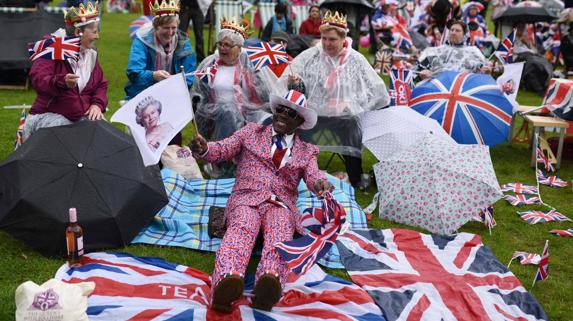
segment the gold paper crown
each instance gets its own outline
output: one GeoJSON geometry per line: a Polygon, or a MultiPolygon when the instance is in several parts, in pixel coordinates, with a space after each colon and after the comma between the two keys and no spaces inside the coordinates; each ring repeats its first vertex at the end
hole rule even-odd
{"type": "Polygon", "coordinates": [[[180,9],[179,6],[179,1],[173,0],[162,0],[159,3],[159,0],[155,0],[155,1],[150,3],[150,8],[151,14],[155,17],[159,16],[178,15],[180,9]]]}
{"type": "Polygon", "coordinates": [[[87,2],[87,7],[82,3],[79,4],[78,8],[74,7],[70,7],[69,9],[64,11],[64,14],[66,25],[71,26],[79,26],[87,24],[89,21],[97,19],[99,16],[98,7],[98,3],[96,0],[95,4],[90,1],[87,2]]]}
{"type": "Polygon", "coordinates": [[[322,25],[325,25],[338,27],[347,30],[347,18],[345,15],[341,14],[337,11],[335,11],[333,15],[329,9],[325,14],[323,19],[322,20],[322,25]]]}
{"type": "Polygon", "coordinates": [[[223,16],[220,23],[221,25],[221,29],[227,29],[232,30],[240,34],[244,39],[248,39],[248,26],[242,25],[238,23],[235,17],[233,17],[229,20],[227,20],[227,18],[223,16]]]}

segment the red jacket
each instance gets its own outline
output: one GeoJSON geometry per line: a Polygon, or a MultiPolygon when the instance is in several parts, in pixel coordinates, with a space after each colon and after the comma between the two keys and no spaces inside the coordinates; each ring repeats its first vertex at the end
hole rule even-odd
{"type": "Polygon", "coordinates": [[[315,21],[313,21],[311,17],[310,17],[303,21],[299,29],[299,34],[302,35],[310,35],[318,37],[320,37],[320,32],[319,28],[321,24],[321,20],[319,18],[315,21]]]}
{"type": "Polygon", "coordinates": [[[68,61],[59,61],[44,59],[37,59],[33,64],[29,75],[33,86],[37,93],[36,99],[31,107],[30,114],[40,114],[48,112],[60,114],[64,116],[71,121],[75,122],[83,117],[91,105],[98,105],[104,113],[109,100],[106,95],[108,85],[108,81],[104,78],[102,70],[97,60],[88,82],[80,95],[78,87],[68,88],[64,80],[65,75],[69,73],[74,73],[68,61]]]}

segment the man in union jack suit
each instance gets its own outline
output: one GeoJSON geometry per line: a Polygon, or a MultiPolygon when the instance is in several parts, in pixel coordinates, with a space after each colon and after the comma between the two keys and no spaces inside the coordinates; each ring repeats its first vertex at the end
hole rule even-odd
{"type": "Polygon", "coordinates": [[[221,312],[231,312],[233,302],[241,297],[244,286],[243,278],[259,229],[262,229],[264,240],[261,259],[256,272],[256,280],[252,304],[254,308],[270,311],[281,296],[281,290],[286,281],[289,268],[275,249],[275,243],[292,240],[294,231],[303,232],[300,223],[300,216],[296,206],[299,182],[302,178],[310,190],[319,195],[332,189],[325,176],[318,168],[317,161],[318,148],[301,140],[296,132],[298,128],[308,130],[316,124],[317,116],[315,111],[307,107],[306,97],[298,91],[290,90],[285,97],[271,96],[272,124],[267,126],[249,123],[228,138],[219,141],[207,143],[200,135],[191,142],[191,149],[196,156],[209,162],[237,159],[236,181],[225,211],[227,230],[216,255],[215,266],[212,278],[212,297],[211,308],[221,312]]]}
{"type": "Polygon", "coordinates": [[[98,55],[94,44],[99,37],[98,26],[99,21],[97,3],[88,2],[87,7],[82,4],[77,7],[70,8],[65,15],[66,31],[59,30],[53,35],[63,40],[58,47],[51,47],[52,53],[47,59],[34,59],[30,73],[31,84],[37,92],[37,96],[32,106],[24,128],[24,141],[40,128],[71,124],[82,119],[97,120],[102,119],[108,102],[107,93],[108,84],[98,60],[98,55]],[[64,36],[69,37],[80,37],[80,43],[79,56],[71,57],[69,53],[71,47],[64,36]]]}

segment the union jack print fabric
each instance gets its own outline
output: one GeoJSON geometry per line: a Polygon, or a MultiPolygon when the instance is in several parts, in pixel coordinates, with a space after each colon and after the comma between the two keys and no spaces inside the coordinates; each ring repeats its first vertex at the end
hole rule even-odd
{"type": "Polygon", "coordinates": [[[497,49],[495,50],[493,54],[499,58],[504,64],[508,64],[513,62],[513,49],[515,38],[515,28],[499,45],[497,49]]]}
{"type": "Polygon", "coordinates": [[[460,144],[482,144],[493,146],[506,140],[512,116],[512,105],[501,92],[499,87],[490,75],[463,73],[448,71],[443,71],[435,77],[420,83],[414,88],[410,102],[410,107],[422,114],[438,121],[449,135],[460,144]]]}
{"type": "Polygon", "coordinates": [[[528,205],[537,204],[541,202],[540,198],[535,196],[529,196],[522,194],[517,194],[515,195],[506,195],[505,194],[504,199],[514,206],[528,205]]]}
{"type": "Polygon", "coordinates": [[[320,320],[327,318],[334,320],[363,320],[384,321],[379,309],[367,293],[359,287],[347,281],[325,274],[317,265],[298,279],[292,278],[285,286],[282,300],[269,312],[256,310],[249,307],[252,285],[248,281],[245,296],[234,304],[232,315],[221,314],[208,309],[210,294],[210,282],[208,274],[189,267],[172,263],[159,258],[138,257],[123,253],[90,253],[84,257],[83,266],[71,269],[65,264],[56,273],[56,278],[71,283],[91,281],[97,283],[94,292],[89,296],[87,313],[90,321],[127,321],[222,320],[286,321],[304,318],[306,320],[320,320]]]}
{"type": "Polygon", "coordinates": [[[555,172],[555,169],[552,164],[548,157],[544,154],[541,148],[537,147],[536,150],[536,161],[544,165],[546,171],[551,172],[555,172]]]}
{"type": "Polygon", "coordinates": [[[404,229],[387,229],[385,230],[353,230],[340,235],[337,242],[343,263],[354,282],[370,293],[382,311],[383,315],[388,321],[406,320],[442,320],[446,321],[477,320],[499,321],[512,320],[548,320],[543,309],[506,267],[497,260],[489,248],[483,245],[480,236],[467,233],[460,233],[455,236],[447,237],[426,234],[404,229]]]}
{"type": "Polygon", "coordinates": [[[540,184],[552,187],[565,187],[569,184],[568,183],[557,176],[547,176],[543,171],[539,170],[537,170],[537,174],[536,174],[539,185],[540,184]]]}
{"type": "Polygon", "coordinates": [[[520,194],[528,194],[537,195],[539,192],[536,186],[528,185],[517,182],[518,183],[508,183],[501,186],[502,192],[512,192],[520,194]]]}
{"type": "Polygon", "coordinates": [[[561,230],[554,229],[556,230],[551,230],[550,233],[558,236],[565,237],[573,237],[573,228],[569,228],[571,229],[561,230]]]}
{"type": "Polygon", "coordinates": [[[555,221],[572,221],[565,216],[561,213],[556,211],[557,210],[552,210],[546,213],[541,211],[532,210],[532,211],[521,212],[517,215],[528,223],[533,225],[534,224],[550,222],[555,221]]]}
{"type": "Polygon", "coordinates": [[[414,84],[413,81],[413,74],[411,70],[402,68],[392,68],[390,74],[390,87],[389,94],[391,98],[390,105],[393,106],[408,106],[414,84]]]}
{"type": "Polygon", "coordinates": [[[535,253],[531,253],[519,251],[515,251],[512,256],[512,258],[509,263],[508,265],[508,269],[513,260],[517,259],[520,263],[522,265],[538,265],[541,259],[540,255],[535,253]]]}
{"type": "Polygon", "coordinates": [[[39,58],[54,60],[68,60],[66,59],[78,60],[80,48],[80,37],[53,37],[52,38],[44,39],[32,44],[28,44],[28,51],[30,56],[30,60],[34,61],[39,58]]]}
{"type": "Polygon", "coordinates": [[[319,259],[326,255],[336,240],[343,224],[346,222],[346,213],[344,209],[334,198],[331,193],[325,193],[322,203],[322,208],[308,208],[303,211],[302,219],[302,226],[309,230],[308,234],[290,241],[276,244],[276,249],[282,258],[287,264],[292,271],[298,274],[303,274],[319,259]]]}
{"type": "Polygon", "coordinates": [[[541,257],[541,259],[538,265],[538,269],[534,279],[533,286],[537,281],[541,281],[544,280],[548,278],[549,268],[549,257],[548,242],[547,239],[541,257]]]}
{"type": "Polygon", "coordinates": [[[246,51],[249,59],[257,71],[264,67],[268,65],[274,65],[284,63],[288,63],[288,56],[285,49],[283,45],[279,44],[272,44],[265,42],[261,42],[252,46],[246,47],[246,51]]]}

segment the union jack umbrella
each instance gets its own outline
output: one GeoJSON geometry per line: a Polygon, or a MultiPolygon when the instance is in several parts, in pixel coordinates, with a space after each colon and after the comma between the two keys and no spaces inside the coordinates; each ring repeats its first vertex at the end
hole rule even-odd
{"type": "Polygon", "coordinates": [[[396,68],[392,67],[390,74],[390,85],[389,92],[391,99],[390,106],[408,106],[408,105],[414,85],[413,80],[413,71],[403,68],[396,68]]]}
{"type": "Polygon", "coordinates": [[[541,170],[537,170],[537,179],[539,183],[540,184],[552,187],[565,187],[569,184],[568,183],[557,176],[548,176],[543,172],[541,170]]]}
{"type": "Polygon", "coordinates": [[[571,220],[556,210],[552,210],[546,213],[541,211],[532,210],[532,211],[521,212],[517,215],[528,223],[532,225],[534,224],[543,223],[554,221],[571,221],[571,220]]]}
{"type": "Polygon", "coordinates": [[[346,213],[344,209],[334,198],[330,192],[324,194],[322,202],[322,208],[309,208],[304,211],[302,217],[302,226],[308,228],[310,232],[306,235],[291,241],[283,242],[277,244],[276,249],[281,257],[285,260],[292,271],[298,274],[304,274],[314,263],[325,255],[330,249],[336,240],[341,229],[346,220],[346,213]]]}
{"type": "Polygon", "coordinates": [[[152,22],[152,17],[143,15],[145,16],[141,16],[134,20],[129,24],[129,31],[131,39],[135,38],[136,32],[144,25],[152,22]]]}
{"type": "Polygon", "coordinates": [[[507,201],[512,205],[515,206],[527,205],[538,204],[541,202],[540,198],[536,196],[529,196],[522,194],[518,194],[516,195],[505,195],[504,198],[507,201]]]}
{"type": "Polygon", "coordinates": [[[549,256],[548,245],[548,241],[547,239],[541,256],[541,260],[538,265],[538,270],[535,276],[533,283],[534,286],[537,281],[539,281],[544,280],[548,278],[549,266],[549,256]]]}
{"type": "Polygon", "coordinates": [[[573,237],[573,228],[569,228],[571,229],[561,230],[554,229],[556,230],[551,230],[550,233],[556,235],[563,237],[573,237]]]}
{"type": "Polygon", "coordinates": [[[522,265],[538,265],[541,259],[540,255],[535,253],[531,253],[519,251],[515,251],[512,256],[512,258],[508,264],[508,268],[514,259],[518,259],[518,260],[521,264],[522,265]]]}
{"type": "Polygon", "coordinates": [[[493,55],[494,55],[500,59],[504,64],[508,64],[513,62],[513,47],[515,39],[515,29],[513,29],[513,31],[499,44],[498,48],[494,51],[493,55]]]}
{"type": "Polygon", "coordinates": [[[272,44],[265,42],[261,42],[251,46],[247,47],[246,50],[249,59],[256,70],[259,70],[267,65],[272,65],[284,63],[288,63],[288,56],[284,47],[282,44],[272,44]]]}
{"type": "Polygon", "coordinates": [[[508,183],[501,186],[502,192],[513,192],[519,194],[527,194],[538,195],[539,192],[536,186],[528,185],[517,182],[518,183],[508,183]]]}
{"type": "Polygon", "coordinates": [[[39,58],[54,60],[64,60],[71,59],[76,60],[79,58],[80,44],[80,37],[52,37],[41,40],[33,44],[28,44],[28,51],[30,56],[30,60],[34,61],[39,58]]]}
{"type": "Polygon", "coordinates": [[[570,111],[573,107],[573,80],[561,79],[551,79],[549,86],[546,93],[542,104],[552,111],[557,116],[566,120],[573,120],[573,112],[570,111]]]}
{"type": "Polygon", "coordinates": [[[436,76],[420,83],[414,88],[410,102],[410,107],[420,113],[438,121],[448,133],[460,144],[482,144],[493,146],[506,140],[512,116],[512,104],[500,90],[494,79],[490,76],[483,74],[461,73],[450,71],[443,71],[436,76]]]}
{"type": "Polygon", "coordinates": [[[555,168],[554,168],[550,159],[545,155],[540,147],[537,147],[536,150],[536,161],[544,165],[546,171],[553,172],[555,172],[555,168]]]}

